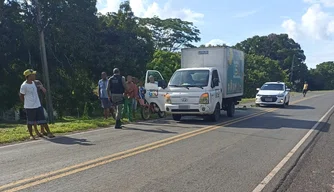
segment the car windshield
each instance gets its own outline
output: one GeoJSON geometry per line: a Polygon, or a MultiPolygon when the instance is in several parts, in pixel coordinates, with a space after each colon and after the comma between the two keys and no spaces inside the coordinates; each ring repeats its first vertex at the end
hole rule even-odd
{"type": "Polygon", "coordinates": [[[261,90],[276,90],[283,91],[284,89],[284,88],[283,84],[264,84],[261,88],[261,90]]]}
{"type": "Polygon", "coordinates": [[[174,73],[174,74],[171,78],[169,86],[182,87],[204,87],[208,85],[209,75],[209,70],[181,70],[183,71],[178,71],[174,73]]]}

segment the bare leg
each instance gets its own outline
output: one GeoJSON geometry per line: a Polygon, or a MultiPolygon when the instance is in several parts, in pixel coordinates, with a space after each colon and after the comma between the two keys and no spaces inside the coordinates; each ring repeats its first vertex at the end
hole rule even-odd
{"type": "Polygon", "coordinates": [[[104,118],[107,119],[108,119],[109,115],[109,109],[107,108],[105,109],[104,110],[104,118]]]}
{"type": "Polygon", "coordinates": [[[36,135],[40,137],[42,137],[42,134],[39,132],[37,128],[37,124],[34,124],[34,130],[36,135]]]}
{"type": "Polygon", "coordinates": [[[27,125],[28,129],[31,139],[35,139],[35,137],[33,135],[33,130],[32,125],[27,125]]]}
{"type": "Polygon", "coordinates": [[[42,127],[46,130],[47,134],[47,136],[51,138],[55,136],[51,133],[51,132],[49,128],[48,124],[44,124],[40,126],[42,127]]]}

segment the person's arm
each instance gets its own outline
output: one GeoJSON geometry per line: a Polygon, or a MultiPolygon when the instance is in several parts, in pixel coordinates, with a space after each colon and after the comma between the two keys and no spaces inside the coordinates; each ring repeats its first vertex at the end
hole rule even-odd
{"type": "Polygon", "coordinates": [[[100,98],[101,89],[100,86],[100,80],[98,83],[98,98],[100,98]]]}
{"type": "Polygon", "coordinates": [[[107,93],[109,98],[111,98],[111,81],[110,83],[111,79],[111,78],[108,79],[107,88],[107,93]]]}
{"type": "Polygon", "coordinates": [[[21,85],[20,92],[20,99],[23,103],[24,101],[24,96],[26,93],[25,86],[23,85],[21,85]]]}
{"type": "Polygon", "coordinates": [[[35,82],[38,88],[43,91],[44,95],[45,94],[47,90],[45,88],[41,82],[42,81],[36,80],[35,81],[35,82]]]}

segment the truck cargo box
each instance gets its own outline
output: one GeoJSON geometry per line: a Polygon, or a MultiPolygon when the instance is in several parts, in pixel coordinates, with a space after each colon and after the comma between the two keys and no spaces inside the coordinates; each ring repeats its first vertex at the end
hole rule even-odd
{"type": "Polygon", "coordinates": [[[214,67],[219,71],[221,80],[223,85],[223,98],[228,98],[242,96],[244,88],[244,52],[232,48],[226,47],[208,47],[206,48],[186,48],[181,50],[181,68],[189,68],[210,67],[214,67]]]}

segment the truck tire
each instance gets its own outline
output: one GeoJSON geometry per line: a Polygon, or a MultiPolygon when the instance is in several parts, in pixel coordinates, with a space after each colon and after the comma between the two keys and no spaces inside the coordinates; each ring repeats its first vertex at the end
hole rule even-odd
{"type": "Polygon", "coordinates": [[[233,117],[235,113],[235,103],[234,102],[230,102],[227,107],[227,116],[229,117],[233,117]]]}
{"type": "Polygon", "coordinates": [[[211,121],[215,122],[219,121],[220,117],[220,106],[218,102],[216,105],[216,107],[214,112],[210,117],[211,121]]]}
{"type": "Polygon", "coordinates": [[[178,114],[173,114],[172,117],[174,121],[180,121],[182,117],[182,115],[178,114]]]}

